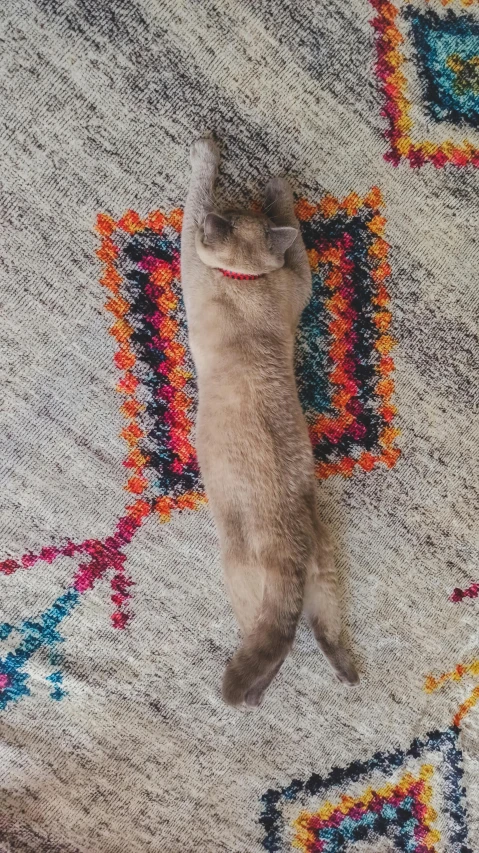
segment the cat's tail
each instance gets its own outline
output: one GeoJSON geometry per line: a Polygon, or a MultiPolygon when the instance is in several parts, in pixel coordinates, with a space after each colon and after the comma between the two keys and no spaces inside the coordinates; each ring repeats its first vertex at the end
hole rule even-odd
{"type": "Polygon", "coordinates": [[[274,568],[266,570],[263,598],[260,611],[252,629],[245,638],[243,643],[227,666],[224,677],[222,690],[224,701],[233,706],[243,705],[256,706],[260,704],[265,691],[279,670],[290,650],[294,640],[297,625],[302,609],[306,570],[302,571],[293,562],[281,557],[276,557],[274,568]]]}

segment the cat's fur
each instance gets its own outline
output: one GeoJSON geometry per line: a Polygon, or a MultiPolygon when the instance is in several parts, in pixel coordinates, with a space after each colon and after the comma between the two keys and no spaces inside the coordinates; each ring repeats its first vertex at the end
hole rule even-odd
{"type": "Polygon", "coordinates": [[[291,648],[303,606],[320,646],[342,682],[356,683],[357,675],[353,662],[340,640],[340,618],[332,547],[317,514],[312,450],[296,387],[293,365],[295,335],[299,318],[311,295],[311,271],[293,208],[293,193],[285,180],[271,179],[266,192],[266,216],[236,211],[217,214],[212,197],[220,154],[213,138],[204,137],[193,144],[191,151],[192,177],[184,215],[181,252],[182,283],[187,315],[190,345],[197,372],[199,393],[196,441],[200,467],[218,531],[227,588],[243,634],[243,642],[225,670],[222,695],[229,704],[257,705],[291,648]],[[252,281],[236,280],[223,275],[220,269],[262,277],[252,281]]]}

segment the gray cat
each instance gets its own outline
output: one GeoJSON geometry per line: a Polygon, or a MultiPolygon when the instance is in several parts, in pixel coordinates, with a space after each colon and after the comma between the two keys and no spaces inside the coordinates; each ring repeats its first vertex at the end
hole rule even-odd
{"type": "Polygon", "coordinates": [[[317,641],[340,680],[352,684],[358,681],[355,666],[340,639],[340,617],[332,547],[317,514],[313,454],[296,387],[293,365],[295,336],[299,318],[311,295],[311,270],[294,211],[292,192],[286,180],[272,178],[266,189],[266,215],[234,210],[220,213],[215,210],[213,196],[220,152],[212,136],[196,140],[191,149],[192,177],[184,215],[181,251],[182,284],[188,323],[190,345],[198,377],[199,404],[196,428],[196,445],[201,472],[218,531],[226,584],[244,639],[225,671],[222,696],[229,705],[257,705],[291,649],[300,613],[305,609],[317,641]]]}

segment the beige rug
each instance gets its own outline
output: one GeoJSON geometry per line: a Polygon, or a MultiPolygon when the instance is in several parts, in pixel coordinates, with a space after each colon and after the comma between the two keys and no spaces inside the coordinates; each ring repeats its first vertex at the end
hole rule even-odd
{"type": "Polygon", "coordinates": [[[299,850],[308,853],[463,853],[479,851],[478,446],[478,323],[479,7],[470,0],[352,0],[225,2],[209,0],[12,0],[1,7],[1,342],[0,783],[0,850],[10,853],[251,853],[299,850]],[[336,682],[303,624],[292,653],[256,714],[242,714],[221,704],[221,673],[238,637],[222,584],[216,540],[193,450],[196,391],[179,284],[179,238],[191,139],[207,128],[214,128],[223,145],[222,197],[257,202],[269,175],[286,174],[293,181],[315,286],[298,335],[297,376],[317,461],[318,499],[335,538],[347,634],[361,673],[361,685],[351,691],[336,682]]]}

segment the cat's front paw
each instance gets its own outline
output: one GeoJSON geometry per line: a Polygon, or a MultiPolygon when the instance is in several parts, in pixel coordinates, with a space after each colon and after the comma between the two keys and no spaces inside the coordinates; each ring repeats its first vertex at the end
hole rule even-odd
{"type": "Polygon", "coordinates": [[[220,159],[220,153],[218,145],[211,134],[206,134],[191,144],[190,153],[190,159],[193,169],[206,165],[217,167],[220,159]]]}
{"type": "Polygon", "coordinates": [[[265,189],[266,199],[266,204],[275,202],[276,201],[285,201],[291,205],[294,205],[294,198],[292,189],[288,181],[281,177],[274,177],[269,179],[265,189]]]}

